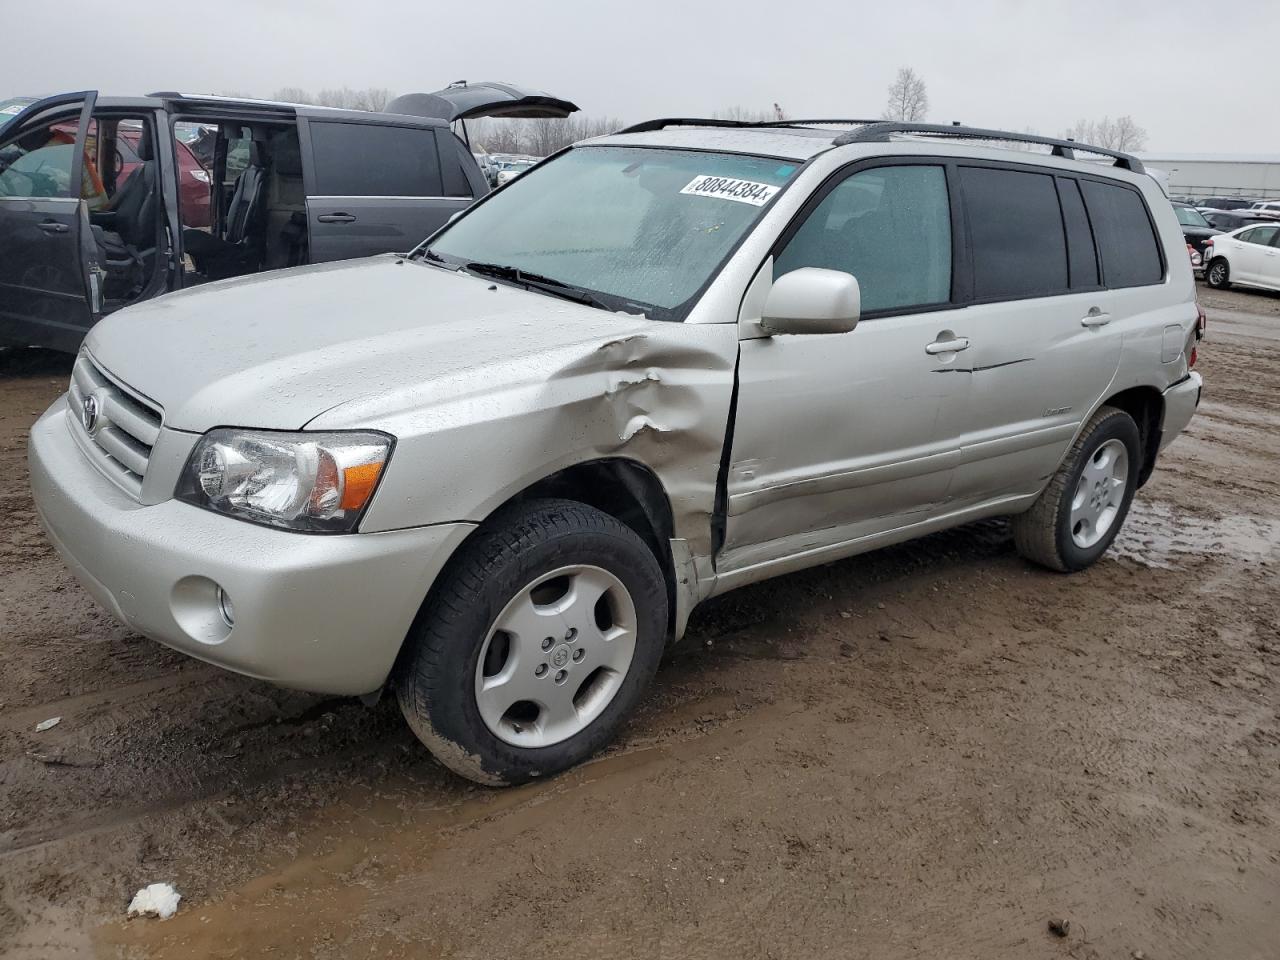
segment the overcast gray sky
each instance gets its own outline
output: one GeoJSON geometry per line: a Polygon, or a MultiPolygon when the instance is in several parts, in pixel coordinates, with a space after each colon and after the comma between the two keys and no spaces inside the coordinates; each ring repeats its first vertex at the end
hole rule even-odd
{"type": "Polygon", "coordinates": [[[575,100],[588,113],[633,121],[662,115],[703,115],[732,105],[765,109],[776,100],[793,116],[876,116],[898,66],[912,65],[928,83],[930,119],[1060,134],[1076,120],[1131,114],[1148,132],[1151,151],[1280,153],[1280,112],[1266,54],[1280,35],[1280,0],[1231,0],[1225,22],[1202,0],[879,0],[821,0],[706,2],[579,0],[444,3],[436,0],[221,0],[206,8],[180,3],[72,3],[23,4],[20,22],[8,23],[1,96],[89,88],[116,94],[168,89],[198,92],[237,90],[266,96],[279,87],[387,87],[398,93],[436,89],[453,80],[509,80],[575,100]]]}

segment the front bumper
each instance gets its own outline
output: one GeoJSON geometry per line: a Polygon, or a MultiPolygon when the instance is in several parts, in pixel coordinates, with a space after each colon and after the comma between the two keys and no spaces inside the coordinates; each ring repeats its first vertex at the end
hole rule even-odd
{"type": "Polygon", "coordinates": [[[376,690],[385,682],[408,630],[435,577],[473,524],[445,524],[379,533],[322,536],[293,533],[257,526],[173,500],[144,507],[113,484],[86,459],[69,431],[65,401],[59,400],[34,424],[29,447],[31,482],[37,511],[53,545],[87,590],[121,621],[150,638],[207,662],[286,686],[326,693],[358,695],[376,690]],[[217,587],[221,587],[233,605],[233,626],[228,626],[219,609],[217,587]]]}
{"type": "Polygon", "coordinates": [[[1160,450],[1164,449],[1189,423],[1198,408],[1202,391],[1202,376],[1195,372],[1191,372],[1188,377],[1166,390],[1163,395],[1164,401],[1161,428],[1160,450]]]}

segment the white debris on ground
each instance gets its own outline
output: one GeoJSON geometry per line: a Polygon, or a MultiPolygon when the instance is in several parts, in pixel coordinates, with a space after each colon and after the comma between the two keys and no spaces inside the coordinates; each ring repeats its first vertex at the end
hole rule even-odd
{"type": "Polygon", "coordinates": [[[58,716],[47,719],[36,724],[35,729],[36,732],[43,732],[59,724],[62,718],[58,716]]]}
{"type": "Polygon", "coordinates": [[[135,915],[144,916],[154,915],[164,920],[171,918],[176,912],[181,896],[170,883],[153,883],[143,888],[136,893],[128,908],[127,915],[131,917],[135,915]]]}

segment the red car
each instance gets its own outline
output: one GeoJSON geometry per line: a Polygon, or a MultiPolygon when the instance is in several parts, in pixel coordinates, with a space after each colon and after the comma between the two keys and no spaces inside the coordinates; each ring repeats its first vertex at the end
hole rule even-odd
{"type": "MultiPolygon", "coordinates": [[[[210,200],[211,180],[209,173],[186,144],[175,139],[174,144],[179,170],[179,213],[184,226],[198,228],[208,227],[211,222],[210,200]]],[[[117,191],[141,161],[137,151],[141,130],[120,127],[116,141],[121,160],[117,177],[117,191]]],[[[90,155],[86,150],[85,199],[97,192],[106,203],[101,179],[90,155]]],[[[59,125],[54,127],[55,132],[74,142],[76,132],[74,127],[59,125]]]]}
{"type": "MultiPolygon", "coordinates": [[[[179,169],[179,204],[181,220],[185,226],[201,228],[210,226],[210,175],[185,143],[175,139],[174,143],[179,169]]],[[[117,140],[122,157],[119,180],[122,185],[140,161],[136,151],[140,131],[122,129],[117,140]]]]}

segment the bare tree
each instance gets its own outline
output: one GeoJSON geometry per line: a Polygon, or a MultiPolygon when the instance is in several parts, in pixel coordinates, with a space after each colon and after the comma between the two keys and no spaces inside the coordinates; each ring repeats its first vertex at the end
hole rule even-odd
{"type": "Polygon", "coordinates": [[[384,88],[368,88],[363,90],[355,91],[354,96],[355,109],[365,110],[373,112],[382,112],[395,97],[391,90],[384,88]]]}
{"type": "Polygon", "coordinates": [[[888,89],[888,100],[881,117],[886,120],[913,121],[922,121],[926,119],[929,103],[925,81],[911,67],[903,67],[898,70],[896,78],[888,89]]]}
{"type": "Polygon", "coordinates": [[[296,87],[282,87],[273,92],[272,99],[279,102],[305,104],[313,102],[313,98],[309,91],[296,87]]]}
{"type": "Polygon", "coordinates": [[[1131,116],[1127,115],[1113,119],[1105,116],[1098,121],[1080,120],[1065,132],[1065,137],[1086,144],[1090,144],[1108,149],[1129,152],[1142,150],[1146,146],[1147,132],[1131,116]]]}
{"type": "Polygon", "coordinates": [[[769,109],[752,109],[736,105],[716,110],[713,114],[713,118],[737,122],[756,123],[765,123],[787,119],[786,114],[780,104],[774,103],[769,109]]]}
{"type": "Polygon", "coordinates": [[[287,92],[301,95],[305,97],[301,102],[353,110],[382,111],[394,97],[393,92],[385,88],[352,89],[348,87],[321,89],[314,98],[304,91],[293,88],[286,88],[287,92]]]}
{"type": "Polygon", "coordinates": [[[482,148],[489,152],[546,156],[573,143],[615,132],[624,125],[618,119],[610,117],[591,117],[575,114],[565,118],[513,120],[491,119],[469,122],[468,131],[473,147],[482,148]]]}

